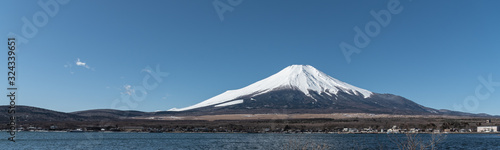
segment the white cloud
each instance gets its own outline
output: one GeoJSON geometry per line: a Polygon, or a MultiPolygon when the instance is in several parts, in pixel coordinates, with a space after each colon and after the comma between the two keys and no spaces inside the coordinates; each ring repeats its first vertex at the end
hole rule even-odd
{"type": "Polygon", "coordinates": [[[73,74],[75,73],[72,71],[72,65],[70,63],[66,63],[68,64],[64,65],[65,68],[69,68],[70,73],[73,74]]]}
{"type": "Polygon", "coordinates": [[[152,70],[146,68],[146,69],[141,70],[141,72],[145,72],[152,73],[152,70]]]}
{"type": "Polygon", "coordinates": [[[84,68],[90,69],[90,67],[84,62],[80,61],[79,57],[76,62],[76,65],[79,66],[86,67],[84,68]]]}
{"type": "Polygon", "coordinates": [[[121,94],[124,94],[133,95],[131,94],[135,92],[134,88],[133,90],[131,85],[124,85],[124,87],[125,91],[121,94]]]}
{"type": "Polygon", "coordinates": [[[169,95],[170,94],[164,94],[166,95],[161,98],[165,100],[166,100],[169,95]]]}

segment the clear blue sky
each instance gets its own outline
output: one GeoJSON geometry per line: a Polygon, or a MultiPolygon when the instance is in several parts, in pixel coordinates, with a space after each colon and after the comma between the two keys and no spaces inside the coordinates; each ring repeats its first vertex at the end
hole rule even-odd
{"type": "MultiPolygon", "coordinates": [[[[363,29],[368,22],[375,20],[370,11],[387,10],[388,1],[325,1],[286,1],[244,0],[241,4],[232,6],[225,0],[219,0],[233,9],[224,13],[222,22],[211,0],[173,1],[106,1],[90,0],[86,1],[71,1],[64,5],[59,4],[59,11],[53,16],[48,16],[48,20],[32,38],[26,38],[30,42],[19,45],[18,60],[19,104],[39,107],[67,112],[111,107],[114,100],[127,93],[126,85],[140,85],[147,72],[140,72],[147,66],[160,66],[161,71],[170,73],[154,90],[147,91],[147,98],[132,109],[143,111],[168,110],[173,107],[179,108],[195,104],[228,90],[241,88],[271,75],[292,64],[308,64],[340,80],[377,93],[390,93],[403,96],[425,106],[441,109],[459,110],[453,104],[464,105],[464,99],[470,95],[474,96],[476,88],[482,84],[477,78],[481,76],[487,78],[490,73],[494,82],[500,82],[500,16],[499,1],[462,1],[400,0],[402,11],[397,14],[392,14],[390,23],[380,31],[360,53],[351,55],[351,63],[347,62],[339,46],[342,41],[352,45],[356,32],[352,29],[357,26],[363,29]],[[84,64],[77,65],[78,60],[84,64]]],[[[44,12],[37,2],[25,0],[15,1],[2,2],[0,13],[0,34],[6,39],[11,32],[23,37],[23,16],[32,21],[37,12],[44,12]]],[[[495,86],[492,92],[484,88],[479,92],[490,96],[478,100],[477,109],[462,109],[462,111],[500,115],[500,86],[495,86]]],[[[5,63],[7,54],[1,53],[5,63]]],[[[6,65],[3,74],[6,79],[7,70],[6,65]]],[[[44,17],[38,17],[38,22],[43,21],[44,17]]]]}

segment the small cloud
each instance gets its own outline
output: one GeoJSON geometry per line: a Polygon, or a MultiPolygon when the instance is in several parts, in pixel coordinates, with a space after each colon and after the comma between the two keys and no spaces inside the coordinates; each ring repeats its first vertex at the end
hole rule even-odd
{"type": "Polygon", "coordinates": [[[64,65],[65,68],[69,68],[69,70],[70,74],[74,74],[74,72],[72,70],[72,65],[69,63],[68,63],[64,65]]]}
{"type": "MultiPolygon", "coordinates": [[[[125,84],[127,85],[124,85],[122,90],[124,91],[120,93],[123,94],[125,94],[131,96],[136,94],[136,90],[135,92],[134,86],[133,88],[131,85],[125,84]]],[[[138,91],[141,93],[138,93],[142,95],[146,95],[149,94],[145,91],[138,91]]]]}
{"type": "Polygon", "coordinates": [[[135,92],[134,88],[133,90],[131,85],[124,85],[124,87],[125,91],[121,94],[133,95],[131,94],[135,92]]]}
{"type": "Polygon", "coordinates": [[[166,95],[161,98],[165,100],[166,100],[169,95],[170,94],[166,94],[166,95]]]}
{"type": "Polygon", "coordinates": [[[145,72],[152,73],[152,70],[146,68],[146,69],[141,70],[141,72],[145,72]]]}
{"type": "Polygon", "coordinates": [[[90,67],[84,62],[80,61],[79,57],[76,62],[76,65],[79,66],[86,67],[84,68],[90,69],[90,67]]]}
{"type": "Polygon", "coordinates": [[[66,68],[69,68],[71,74],[72,74],[76,73],[73,70],[73,66],[76,65],[75,67],[83,67],[90,70],[95,71],[95,68],[91,68],[88,64],[87,66],[87,63],[83,62],[78,58],[77,59],[75,62],[76,63],[67,63],[63,66],[66,68]]]}

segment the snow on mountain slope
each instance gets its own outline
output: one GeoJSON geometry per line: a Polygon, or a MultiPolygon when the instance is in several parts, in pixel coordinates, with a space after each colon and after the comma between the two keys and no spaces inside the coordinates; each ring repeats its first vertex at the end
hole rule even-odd
{"type": "MultiPolygon", "coordinates": [[[[367,90],[359,88],[333,78],[309,65],[292,65],[269,77],[252,84],[246,87],[236,90],[230,90],[197,104],[180,109],[173,108],[168,111],[184,111],[219,104],[233,100],[243,96],[249,95],[254,96],[262,94],[271,91],[281,89],[290,89],[299,90],[308,96],[310,96],[309,90],[319,93],[324,92],[330,94],[336,94],[340,91],[353,95],[362,96],[366,98],[370,97],[373,93],[367,90]]],[[[233,104],[239,104],[238,102],[233,104]]]]}
{"type": "Polygon", "coordinates": [[[229,102],[216,105],[213,107],[221,107],[233,105],[242,103],[245,101],[243,100],[233,100],[235,101],[231,101],[229,102]]]}

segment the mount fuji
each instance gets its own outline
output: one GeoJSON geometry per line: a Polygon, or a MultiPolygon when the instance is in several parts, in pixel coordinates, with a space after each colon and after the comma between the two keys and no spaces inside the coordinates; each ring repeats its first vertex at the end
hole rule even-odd
{"type": "Polygon", "coordinates": [[[367,113],[390,114],[442,114],[449,111],[442,111],[426,107],[400,96],[389,94],[381,94],[372,92],[349,84],[336,79],[324,73],[309,65],[293,65],[287,67],[275,74],[271,76],[240,89],[227,91],[221,94],[191,106],[183,108],[173,108],[164,113],[216,114],[259,113],[367,113]]]}

